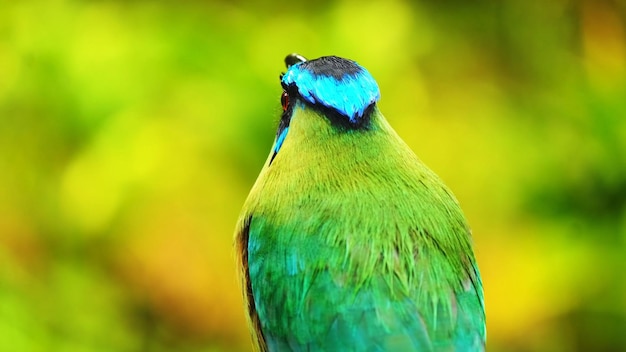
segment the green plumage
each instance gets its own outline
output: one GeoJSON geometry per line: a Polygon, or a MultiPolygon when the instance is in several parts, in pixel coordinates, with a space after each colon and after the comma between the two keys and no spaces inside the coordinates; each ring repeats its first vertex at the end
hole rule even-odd
{"type": "Polygon", "coordinates": [[[272,162],[268,159],[245,203],[238,226],[236,241],[252,330],[257,349],[275,351],[411,351],[450,350],[475,351],[484,349],[485,321],[482,286],[472,250],[469,230],[457,201],[440,179],[423,164],[393,130],[374,105],[367,128],[347,129],[335,125],[319,110],[297,100],[294,104],[288,135],[272,162]]]}

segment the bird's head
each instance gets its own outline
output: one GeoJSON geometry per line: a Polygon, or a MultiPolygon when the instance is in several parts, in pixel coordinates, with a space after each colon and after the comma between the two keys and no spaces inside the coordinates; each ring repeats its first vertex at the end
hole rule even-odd
{"type": "Polygon", "coordinates": [[[278,153],[287,135],[294,110],[300,108],[304,109],[308,108],[316,110],[326,117],[332,125],[345,130],[364,129],[368,128],[371,113],[380,97],[380,93],[377,83],[369,72],[354,61],[334,56],[327,56],[312,60],[308,60],[297,54],[290,54],[284,59],[288,70],[279,77],[283,90],[281,100],[283,111],[278,130],[272,158],[278,153]]]}

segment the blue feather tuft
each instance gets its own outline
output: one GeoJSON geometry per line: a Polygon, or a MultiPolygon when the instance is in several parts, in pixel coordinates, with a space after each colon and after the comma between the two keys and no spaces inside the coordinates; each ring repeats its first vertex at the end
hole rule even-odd
{"type": "Polygon", "coordinates": [[[358,123],[364,115],[367,108],[381,99],[378,84],[367,70],[353,61],[332,56],[293,64],[282,77],[282,84],[286,87],[295,86],[299,95],[307,102],[314,105],[320,105],[334,110],[347,118],[353,124],[358,123]]]}
{"type": "Polygon", "coordinates": [[[285,127],[280,133],[276,140],[274,149],[274,153],[278,153],[284,141],[288,131],[289,127],[285,127]]]}

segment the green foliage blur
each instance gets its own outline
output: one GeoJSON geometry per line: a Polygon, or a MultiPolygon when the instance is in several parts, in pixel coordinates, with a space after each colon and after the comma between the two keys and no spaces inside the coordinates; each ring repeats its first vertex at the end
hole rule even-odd
{"type": "Polygon", "coordinates": [[[159,1],[0,0],[0,351],[248,351],[250,346],[233,256],[232,237],[239,210],[269,152],[281,109],[278,75],[284,70],[283,57],[294,51],[309,57],[337,55],[357,60],[375,76],[382,90],[381,110],[405,141],[456,193],[472,227],[486,294],[489,351],[612,351],[626,348],[626,7],[621,1],[410,1],[406,0],[317,2],[159,1]]]}

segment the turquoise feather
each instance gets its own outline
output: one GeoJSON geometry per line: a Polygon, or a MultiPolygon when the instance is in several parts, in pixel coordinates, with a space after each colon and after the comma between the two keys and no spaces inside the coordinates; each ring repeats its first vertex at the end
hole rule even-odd
{"type": "Polygon", "coordinates": [[[378,87],[365,69],[351,61],[334,57],[293,63],[281,80],[289,99],[274,147],[244,205],[236,233],[237,252],[242,272],[242,280],[255,349],[263,351],[484,351],[486,335],[482,284],[472,249],[470,231],[457,201],[440,179],[421,162],[390,126],[376,106],[378,87]]]}

